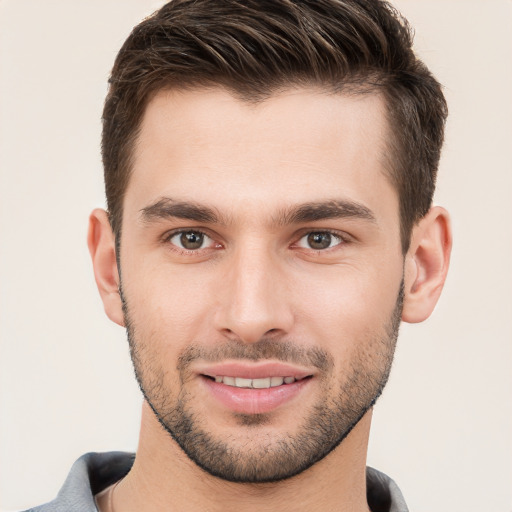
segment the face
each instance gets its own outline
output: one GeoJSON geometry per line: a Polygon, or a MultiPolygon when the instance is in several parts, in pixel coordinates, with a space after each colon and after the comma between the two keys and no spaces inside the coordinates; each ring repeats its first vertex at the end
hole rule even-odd
{"type": "Polygon", "coordinates": [[[395,346],[401,309],[403,262],[400,240],[398,198],[384,171],[386,131],[384,104],[378,95],[350,96],[334,95],[318,90],[297,89],[286,91],[255,105],[242,102],[221,89],[183,92],[160,92],[148,105],[134,154],[133,173],[125,195],[120,257],[122,296],[133,361],[141,389],[161,424],[194,462],[212,474],[231,481],[258,482],[278,480],[301,472],[336,448],[377,399],[387,379],[395,346]]]}

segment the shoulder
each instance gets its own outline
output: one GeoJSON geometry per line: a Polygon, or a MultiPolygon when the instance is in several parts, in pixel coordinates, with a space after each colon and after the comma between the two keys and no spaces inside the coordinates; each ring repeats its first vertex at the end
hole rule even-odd
{"type": "Polygon", "coordinates": [[[366,475],[367,485],[367,498],[368,504],[372,512],[408,512],[408,508],[401,491],[395,481],[383,473],[371,467],[367,467],[366,475]]]}
{"type": "Polygon", "coordinates": [[[91,452],[80,457],[73,465],[66,480],[55,499],[48,503],[30,509],[25,512],[96,512],[94,496],[110,485],[122,478],[127,474],[133,464],[135,455],[127,452],[117,452],[97,453],[91,452]]]}

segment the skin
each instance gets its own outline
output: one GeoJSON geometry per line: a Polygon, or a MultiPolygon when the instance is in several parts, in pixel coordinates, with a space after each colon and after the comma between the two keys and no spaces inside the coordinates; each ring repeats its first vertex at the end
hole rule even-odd
{"type": "MultiPolygon", "coordinates": [[[[408,254],[401,251],[397,194],[387,177],[384,165],[388,129],[383,101],[378,95],[353,96],[333,95],[317,89],[295,89],[282,92],[254,106],[240,101],[221,89],[189,91],[160,91],[147,107],[134,156],[134,169],[125,195],[120,257],[122,284],[143,382],[158,388],[160,397],[152,397],[158,408],[177,401],[181,393],[187,396],[187,407],[214,439],[229,440],[229,446],[251,457],[261,456],[264,447],[298,435],[320,402],[334,408],[340,390],[347,389],[349,376],[359,369],[386,381],[386,365],[395,348],[388,332],[402,282],[404,287],[403,321],[420,322],[430,315],[440,294],[448,267],[451,239],[447,211],[435,206],[414,229],[408,254]],[[204,385],[201,357],[180,373],[180,357],[192,346],[211,353],[223,345],[258,346],[262,339],[288,343],[305,350],[322,350],[332,363],[328,370],[304,364],[312,377],[297,395],[251,424],[217,401],[204,385]],[[201,248],[187,251],[180,248],[180,230],[204,232],[208,238],[201,248]],[[344,207],[319,219],[297,214],[306,205],[333,205],[333,201],[344,207]],[[308,245],[308,233],[328,233],[333,237],[328,248],[318,250],[308,245]],[[214,213],[216,217],[191,218],[189,204],[214,213]],[[161,205],[186,204],[178,215],[161,205]]],[[[365,495],[365,459],[372,413],[369,409],[341,444],[318,462],[292,478],[273,483],[239,484],[209,475],[188,458],[160,424],[148,404],[144,403],[138,453],[132,470],[114,491],[115,510],[224,510],[368,510],[365,495]]],[[[105,211],[95,209],[90,218],[89,244],[97,282],[108,317],[125,326],[114,240],[105,211]]]]}

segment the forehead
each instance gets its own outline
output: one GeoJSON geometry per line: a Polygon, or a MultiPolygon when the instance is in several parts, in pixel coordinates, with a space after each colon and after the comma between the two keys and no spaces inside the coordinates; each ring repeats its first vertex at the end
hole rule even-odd
{"type": "Polygon", "coordinates": [[[236,98],[225,90],[217,88],[203,90],[161,91],[148,103],[134,153],[133,170],[125,200],[138,210],[164,196],[209,203],[224,209],[235,208],[239,203],[247,209],[251,204],[257,209],[283,206],[288,202],[303,202],[343,196],[363,203],[377,199],[386,190],[388,194],[395,195],[384,169],[387,128],[384,100],[377,94],[355,95],[334,94],[320,89],[289,89],[257,103],[249,103],[236,98]]]}

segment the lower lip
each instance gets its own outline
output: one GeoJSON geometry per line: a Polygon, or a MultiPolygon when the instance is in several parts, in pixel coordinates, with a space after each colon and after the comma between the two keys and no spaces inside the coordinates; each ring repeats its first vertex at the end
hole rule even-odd
{"type": "Polygon", "coordinates": [[[310,382],[311,378],[302,379],[290,384],[285,384],[278,386],[265,389],[240,388],[226,385],[222,383],[218,383],[208,378],[203,377],[203,381],[208,389],[215,398],[226,407],[235,413],[246,414],[261,414],[270,412],[285,404],[295,398],[310,382]]]}

